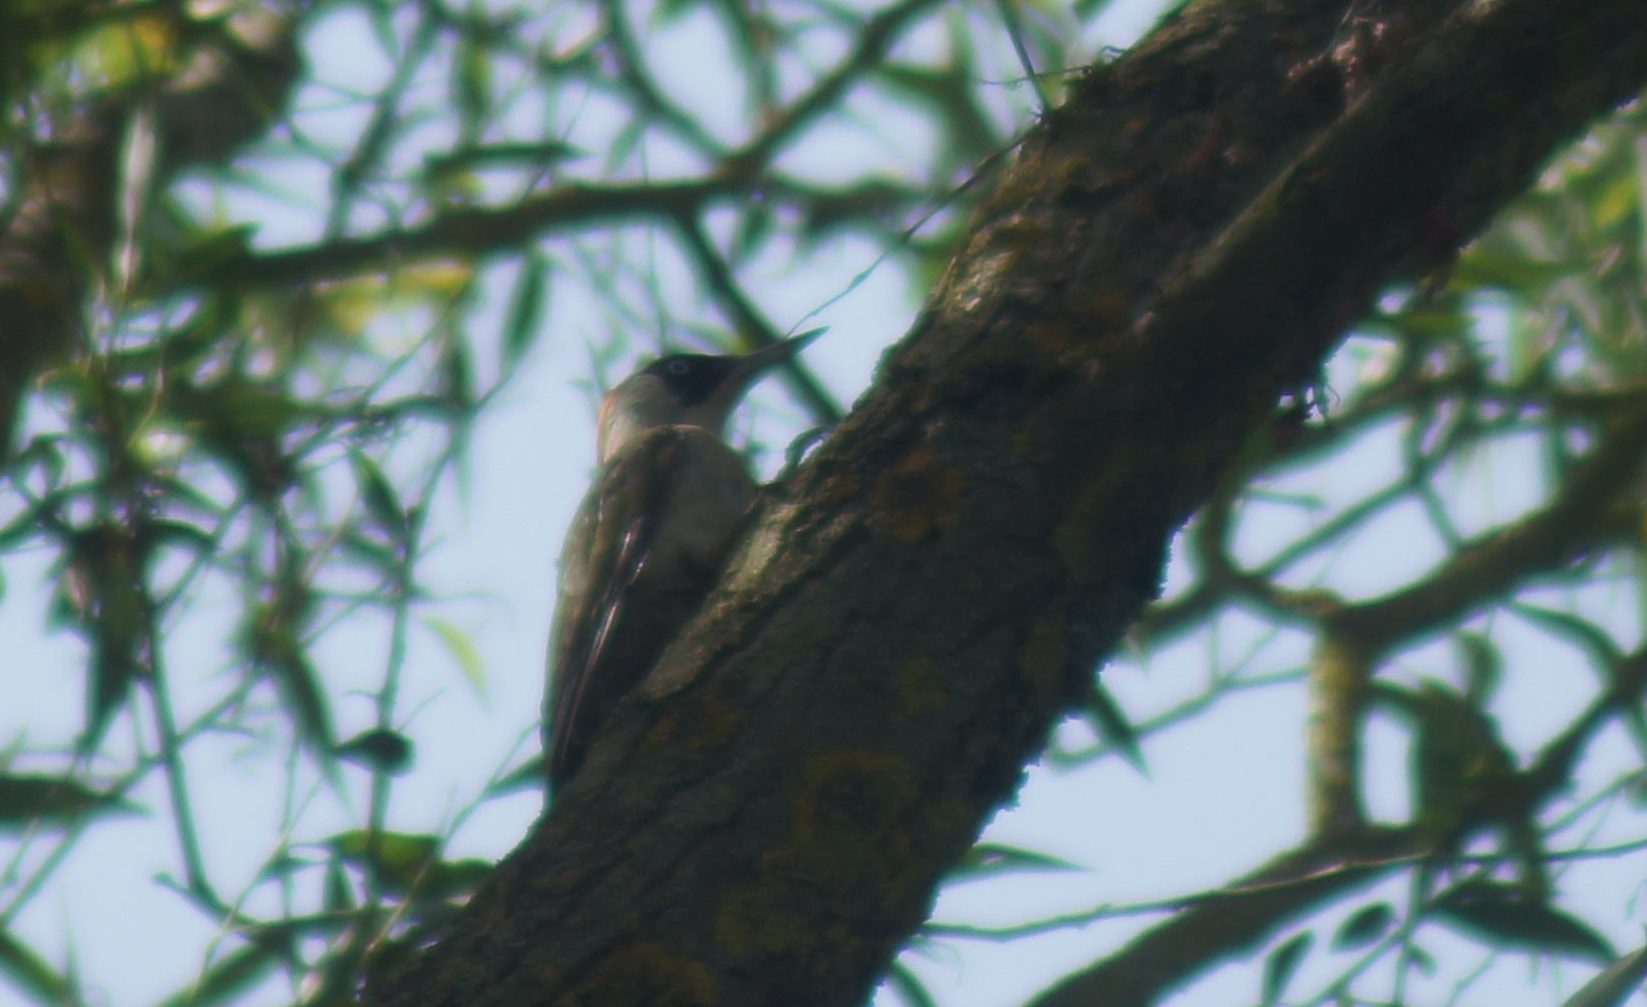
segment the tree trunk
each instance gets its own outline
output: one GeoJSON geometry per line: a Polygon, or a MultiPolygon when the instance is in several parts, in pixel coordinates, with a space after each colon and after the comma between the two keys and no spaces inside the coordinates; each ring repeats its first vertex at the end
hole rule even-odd
{"type": "Polygon", "coordinates": [[[1555,146],[1637,89],[1647,74],[1647,19],[1639,0],[1353,3],[1318,0],[1194,2],[1119,61],[1093,69],[1021,144],[914,329],[887,359],[877,384],[808,464],[774,493],[713,601],[608,725],[579,775],[523,844],[501,864],[445,938],[373,992],[374,1003],[401,1005],[851,1005],[861,1003],[897,948],[926,915],[936,884],[1015,785],[1052,724],[1090,689],[1092,671],[1158,589],[1170,538],[1286,392],[1308,387],[1328,350],[1386,282],[1438,268],[1534,175],[1555,146]]]}

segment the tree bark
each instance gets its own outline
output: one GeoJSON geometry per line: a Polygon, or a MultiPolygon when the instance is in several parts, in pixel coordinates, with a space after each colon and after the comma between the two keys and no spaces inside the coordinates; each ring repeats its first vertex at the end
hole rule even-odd
{"type": "Polygon", "coordinates": [[[1386,282],[1438,267],[1529,181],[1555,146],[1633,92],[1647,76],[1647,19],[1638,0],[1356,3],[1321,0],[1194,2],[1120,60],[1092,71],[1025,139],[911,333],[886,359],[879,381],[830,439],[768,502],[715,597],[596,742],[587,764],[524,843],[502,863],[442,940],[373,992],[372,1002],[396,1005],[857,1005],[929,907],[937,882],[1011,791],[1050,727],[1090,686],[1092,671],[1158,589],[1169,539],[1284,393],[1311,383],[1325,354],[1386,282]]]}

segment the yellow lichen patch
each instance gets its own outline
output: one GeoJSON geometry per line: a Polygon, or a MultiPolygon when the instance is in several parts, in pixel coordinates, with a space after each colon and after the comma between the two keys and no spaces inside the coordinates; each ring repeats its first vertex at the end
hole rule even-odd
{"type": "Polygon", "coordinates": [[[1039,692],[1045,694],[1056,692],[1061,685],[1069,660],[1066,620],[1057,616],[1043,616],[1034,622],[1018,654],[1018,665],[1021,676],[1039,692]]]}
{"type": "Polygon", "coordinates": [[[689,709],[681,714],[667,713],[659,718],[647,734],[644,744],[650,747],[668,747],[713,748],[723,745],[732,737],[746,728],[749,718],[747,711],[736,704],[714,695],[705,695],[703,701],[691,704],[689,709]]]}
{"type": "Polygon", "coordinates": [[[759,522],[745,538],[738,552],[734,554],[732,566],[728,569],[726,579],[729,588],[734,591],[746,591],[759,582],[769,565],[783,555],[785,543],[784,527],[783,522],[769,520],[759,522]]]}
{"type": "Polygon", "coordinates": [[[1082,348],[1086,333],[1080,326],[1072,324],[1066,319],[1061,322],[1036,321],[1024,327],[1022,337],[1031,347],[1036,355],[1046,361],[1057,361],[1082,348]]]}
{"type": "Polygon", "coordinates": [[[884,471],[873,485],[870,499],[871,509],[870,520],[877,529],[903,541],[919,541],[950,528],[958,517],[965,477],[959,469],[941,462],[929,448],[920,447],[884,471]]]}
{"type": "Polygon", "coordinates": [[[655,1004],[676,1007],[709,1007],[718,1003],[718,988],[712,971],[703,963],[663,945],[649,942],[619,947],[593,965],[587,979],[566,995],[565,1002],[590,1005],[655,1004]]]}
{"type": "MultiPolygon", "coordinates": [[[[796,889],[768,882],[748,885],[728,892],[722,900],[716,919],[716,945],[727,953],[742,958],[755,958],[794,952],[820,944],[820,930],[815,921],[797,909],[814,901],[810,895],[802,895],[806,902],[794,902],[796,889]]],[[[774,854],[768,854],[765,860],[771,860],[774,854]]]]}
{"type": "Polygon", "coordinates": [[[1088,331],[1081,332],[1084,338],[1091,338],[1093,329],[1106,330],[1117,330],[1128,324],[1133,305],[1125,287],[1114,279],[1100,278],[1087,286],[1074,298],[1069,306],[1073,313],[1080,318],[1088,331]]]}
{"type": "Polygon", "coordinates": [[[1097,532],[1099,525],[1098,518],[1105,498],[1103,476],[1099,475],[1088,480],[1073,497],[1070,507],[1064,512],[1053,531],[1052,542],[1066,576],[1078,585],[1089,583],[1101,568],[1103,544],[1097,532]]]}
{"type": "Polygon", "coordinates": [[[896,675],[895,683],[901,711],[908,715],[917,715],[942,703],[946,694],[945,681],[939,673],[937,664],[930,657],[920,656],[905,663],[896,675]]]}
{"type": "MultiPolygon", "coordinates": [[[[841,902],[836,892],[879,893],[889,901],[898,902],[922,876],[909,841],[885,839],[888,835],[901,836],[907,831],[899,826],[918,801],[904,762],[893,754],[859,749],[836,752],[814,758],[803,771],[792,796],[788,835],[769,848],[747,884],[725,892],[716,915],[716,944],[736,956],[759,957],[819,946],[819,924],[814,910],[799,914],[794,907],[841,902]]],[[[857,910],[842,907],[846,916],[823,927],[838,930],[844,942],[855,930],[852,915],[857,910]]]]}

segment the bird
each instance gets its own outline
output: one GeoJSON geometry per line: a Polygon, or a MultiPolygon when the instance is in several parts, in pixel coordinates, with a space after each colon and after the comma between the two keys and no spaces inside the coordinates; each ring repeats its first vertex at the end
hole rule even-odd
{"type": "Polygon", "coordinates": [[[670,354],[651,362],[613,387],[602,399],[597,418],[597,473],[570,526],[559,561],[558,597],[550,640],[548,679],[543,712],[543,752],[550,793],[558,793],[579,769],[598,730],[621,698],[636,686],[708,594],[760,489],[744,457],[724,440],[726,422],[743,395],[763,373],[794,356],[823,330],[813,330],[742,355],[670,354]]]}

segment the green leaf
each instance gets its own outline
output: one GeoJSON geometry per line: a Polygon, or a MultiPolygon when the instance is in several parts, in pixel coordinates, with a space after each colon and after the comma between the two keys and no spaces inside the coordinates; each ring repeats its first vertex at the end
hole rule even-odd
{"type": "Polygon", "coordinates": [[[0,831],[15,830],[42,825],[68,825],[92,814],[123,814],[141,812],[141,807],[109,793],[92,788],[75,779],[26,775],[0,775],[0,831]]]}
{"type": "Polygon", "coordinates": [[[911,1007],[937,1007],[937,1002],[925,986],[912,971],[898,962],[894,962],[886,974],[886,983],[896,996],[911,1007]]]}
{"type": "Polygon", "coordinates": [[[1436,902],[1431,911],[1436,917],[1478,937],[1491,946],[1506,945],[1605,963],[1614,960],[1616,953],[1607,941],[1584,922],[1545,903],[1529,900],[1521,888],[1487,881],[1474,881],[1462,884],[1446,893],[1436,902]]]}
{"type": "Polygon", "coordinates": [[[1138,733],[1119,705],[1099,682],[1089,696],[1087,710],[1091,715],[1102,740],[1115,748],[1134,769],[1141,773],[1147,773],[1147,768],[1138,733]]]}
{"type": "Polygon", "coordinates": [[[763,203],[755,203],[747,207],[738,220],[731,242],[730,260],[733,265],[744,265],[755,255],[770,236],[776,222],[770,207],[763,203]]]}
{"type": "Polygon", "coordinates": [[[398,732],[384,729],[374,729],[362,733],[343,743],[336,750],[336,756],[377,771],[399,776],[410,767],[414,750],[413,743],[404,735],[398,732]]]}
{"type": "Polygon", "coordinates": [[[1110,6],[1115,0],[1074,0],[1073,8],[1077,16],[1084,21],[1090,20],[1110,6]]]}
{"type": "Polygon", "coordinates": [[[354,894],[347,873],[335,859],[327,864],[324,885],[324,907],[326,911],[335,913],[354,909],[354,894]]]}
{"type": "Polygon", "coordinates": [[[152,540],[155,545],[168,544],[175,545],[192,554],[201,556],[214,554],[219,545],[217,539],[195,525],[179,521],[164,520],[151,523],[152,540]]]}
{"type": "Polygon", "coordinates": [[[458,57],[453,66],[458,110],[464,122],[477,124],[485,114],[489,101],[493,76],[490,52],[486,47],[473,43],[470,36],[464,35],[464,41],[459,45],[458,57]]]}
{"type": "Polygon", "coordinates": [[[466,858],[461,860],[436,862],[418,879],[414,894],[424,899],[446,899],[470,895],[476,887],[495,867],[494,862],[477,858],[466,858]]]}
{"type": "Polygon", "coordinates": [[[1621,1007],[1639,989],[1647,978],[1647,946],[1616,960],[1564,1002],[1563,1007],[1621,1007]]]}
{"type": "Polygon", "coordinates": [[[491,798],[506,796],[515,792],[539,789],[544,785],[545,771],[541,755],[531,758],[506,774],[486,789],[485,796],[491,798]]]}
{"type": "Polygon", "coordinates": [[[1405,954],[1408,961],[1422,973],[1427,976],[1435,976],[1438,971],[1438,964],[1432,955],[1420,947],[1413,945],[1405,948],[1405,954]]]}
{"type": "Polygon", "coordinates": [[[454,335],[444,341],[441,356],[441,371],[440,388],[442,399],[459,412],[469,412],[474,406],[472,368],[468,346],[461,337],[454,335]]]}
{"type": "Polygon", "coordinates": [[[472,688],[483,697],[486,693],[486,675],[478,651],[469,635],[447,620],[433,616],[423,618],[424,624],[433,632],[455,662],[472,688]]]}
{"type": "Polygon", "coordinates": [[[291,956],[290,939],[286,934],[270,932],[259,936],[246,945],[234,951],[204,971],[188,989],[164,1001],[161,1007],[209,1007],[231,1001],[258,983],[276,966],[291,956]]]}
{"type": "Polygon", "coordinates": [[[305,648],[302,632],[314,605],[313,594],[305,578],[309,575],[298,562],[288,560],[283,563],[278,575],[274,597],[250,612],[243,634],[245,647],[251,662],[275,683],[279,698],[292,715],[303,741],[320,755],[328,756],[334,748],[333,733],[328,702],[305,648]]]}
{"type": "Polygon", "coordinates": [[[1462,821],[1484,809],[1485,803],[1502,796],[1514,773],[1514,756],[1500,739],[1495,722],[1468,698],[1441,682],[1423,681],[1414,698],[1417,737],[1413,752],[1417,802],[1422,823],[1443,836],[1451,834],[1462,821]]]}
{"type": "Polygon", "coordinates": [[[534,248],[529,251],[519,272],[511,296],[503,332],[503,367],[506,374],[512,372],[529,350],[541,332],[543,309],[546,302],[550,262],[540,251],[534,248]]]}
{"type": "Polygon", "coordinates": [[[1080,866],[1063,859],[1039,852],[1003,844],[980,843],[972,847],[950,874],[951,881],[971,881],[1007,873],[1030,871],[1081,871],[1080,866]]]}
{"type": "Polygon", "coordinates": [[[0,973],[10,980],[12,985],[40,1003],[52,1005],[78,1003],[80,999],[73,983],[48,965],[28,947],[5,930],[0,929],[0,973]]]}
{"type": "Polygon", "coordinates": [[[351,451],[350,460],[368,513],[379,527],[397,544],[404,544],[408,532],[408,521],[406,511],[400,504],[392,484],[377,463],[360,451],[351,451]]]}
{"type": "Polygon", "coordinates": [[[1480,249],[1473,249],[1460,257],[1450,274],[1449,284],[1453,289],[1478,291],[1484,288],[1494,288],[1517,294],[1528,295],[1575,272],[1574,265],[1560,261],[1538,260],[1522,255],[1490,252],[1480,249]]]}
{"type": "Polygon", "coordinates": [[[54,616],[91,641],[91,679],[86,726],[79,746],[86,751],[94,749],[113,716],[125,705],[134,683],[148,673],[146,638],[150,629],[151,603],[146,590],[143,551],[145,547],[139,531],[113,524],[101,524],[76,531],[68,547],[70,559],[62,568],[54,601],[54,616]]]}
{"type": "Polygon", "coordinates": [[[1464,661],[1466,686],[1464,695],[1473,706],[1480,707],[1489,701],[1502,678],[1502,663],[1500,655],[1495,646],[1482,633],[1460,632],[1455,638],[1464,661]]]}
{"type": "Polygon", "coordinates": [[[288,705],[294,713],[305,737],[319,750],[324,751],[333,747],[333,734],[328,705],[314,668],[306,655],[299,655],[296,659],[276,666],[276,677],[288,705]]]}
{"type": "Polygon", "coordinates": [[[387,888],[399,892],[409,891],[437,863],[444,840],[435,835],[351,830],[332,837],[327,844],[343,861],[359,866],[371,874],[387,888]]]}
{"type": "Polygon", "coordinates": [[[1261,989],[1261,1004],[1266,1005],[1275,1004],[1313,942],[1313,934],[1307,931],[1296,935],[1279,946],[1266,957],[1261,989]]]}
{"type": "Polygon", "coordinates": [[[1380,902],[1362,908],[1347,919],[1339,928],[1332,941],[1332,949],[1339,951],[1352,950],[1370,945],[1387,933],[1394,920],[1394,911],[1388,903],[1380,902]]]}

